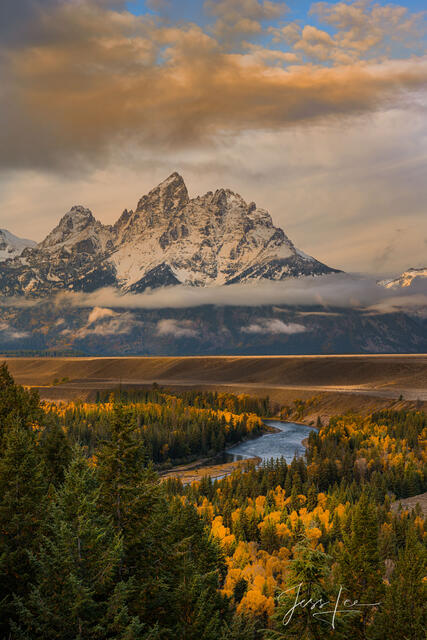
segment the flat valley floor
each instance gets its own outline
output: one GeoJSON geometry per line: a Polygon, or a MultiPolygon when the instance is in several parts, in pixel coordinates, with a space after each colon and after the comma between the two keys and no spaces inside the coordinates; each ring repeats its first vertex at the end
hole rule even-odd
{"type": "Polygon", "coordinates": [[[259,396],[269,395],[272,400],[284,405],[293,403],[297,399],[305,400],[316,397],[316,402],[313,406],[313,419],[320,414],[327,416],[348,411],[368,412],[382,407],[427,408],[427,354],[415,355],[380,355],[243,357],[239,356],[209,357],[149,357],[99,358],[95,357],[73,358],[3,358],[18,383],[38,388],[42,398],[55,401],[93,398],[95,391],[119,387],[132,388],[150,386],[154,383],[171,388],[196,388],[248,393],[259,396]]]}

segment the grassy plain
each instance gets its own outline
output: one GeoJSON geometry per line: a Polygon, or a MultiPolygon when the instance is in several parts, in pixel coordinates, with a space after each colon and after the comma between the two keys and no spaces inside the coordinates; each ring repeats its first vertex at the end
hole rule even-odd
{"type": "Polygon", "coordinates": [[[119,386],[133,388],[143,387],[154,382],[172,388],[197,388],[247,393],[260,396],[269,395],[272,400],[282,405],[292,404],[296,399],[306,400],[316,396],[316,403],[311,406],[311,412],[303,421],[309,423],[319,417],[326,419],[331,415],[351,411],[367,413],[380,408],[425,408],[427,404],[427,354],[417,355],[389,355],[241,357],[185,357],[83,358],[5,358],[12,374],[18,383],[38,387],[42,398],[57,401],[93,397],[97,390],[107,389],[119,386]]]}

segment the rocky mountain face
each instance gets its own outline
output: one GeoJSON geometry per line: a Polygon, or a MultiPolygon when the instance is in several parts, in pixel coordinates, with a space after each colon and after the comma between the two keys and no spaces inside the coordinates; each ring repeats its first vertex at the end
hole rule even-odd
{"type": "Polygon", "coordinates": [[[414,286],[417,282],[426,281],[427,277],[427,267],[425,268],[411,268],[404,272],[396,278],[387,280],[380,281],[379,284],[389,289],[398,289],[404,287],[410,287],[414,286]]]}
{"type": "Polygon", "coordinates": [[[36,242],[26,239],[19,238],[8,231],[4,229],[0,229],[0,262],[20,256],[24,249],[28,247],[36,247],[36,242]]]}
{"type": "Polygon", "coordinates": [[[201,286],[221,285],[263,279],[275,280],[308,275],[320,275],[337,271],[298,250],[280,228],[275,227],[268,212],[252,203],[246,203],[237,193],[222,189],[191,199],[181,175],[174,173],[157,187],[141,198],[134,212],[125,210],[114,226],[105,226],[95,219],[90,210],[80,206],[73,207],[60,221],[57,227],[36,247],[26,246],[21,253],[6,260],[0,266],[0,293],[7,295],[43,296],[60,291],[91,291],[104,286],[114,286],[125,292],[139,292],[149,288],[178,284],[201,286]]]}

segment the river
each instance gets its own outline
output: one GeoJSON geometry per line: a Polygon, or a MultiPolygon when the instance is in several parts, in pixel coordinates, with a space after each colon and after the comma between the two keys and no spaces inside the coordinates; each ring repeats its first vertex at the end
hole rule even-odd
{"type": "Polygon", "coordinates": [[[257,458],[261,463],[270,459],[283,457],[287,463],[291,462],[295,456],[304,456],[305,449],[303,442],[315,428],[292,422],[283,422],[275,420],[264,420],[265,424],[276,429],[274,433],[267,433],[257,438],[232,446],[209,463],[203,460],[203,464],[177,467],[161,475],[165,477],[177,477],[186,485],[198,480],[205,475],[209,475],[214,480],[220,480],[233,472],[233,468],[224,467],[224,463],[257,458]]]}
{"type": "Polygon", "coordinates": [[[304,425],[291,422],[282,422],[274,420],[265,420],[265,425],[274,427],[278,432],[264,434],[258,438],[235,445],[226,451],[228,461],[242,460],[244,459],[258,457],[265,461],[270,459],[283,457],[289,464],[295,456],[302,456],[306,450],[302,443],[309,435],[314,428],[304,425]]]}

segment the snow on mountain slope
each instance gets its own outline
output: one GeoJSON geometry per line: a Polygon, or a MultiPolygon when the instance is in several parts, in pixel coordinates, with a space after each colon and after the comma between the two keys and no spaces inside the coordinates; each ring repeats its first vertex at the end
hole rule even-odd
{"type": "Polygon", "coordinates": [[[52,254],[65,253],[69,254],[75,252],[94,254],[100,251],[104,251],[108,248],[112,249],[111,227],[106,227],[96,220],[90,210],[81,206],[75,206],[63,216],[56,228],[38,245],[38,249],[42,251],[46,251],[52,254]]]}
{"type": "Polygon", "coordinates": [[[7,295],[23,294],[37,296],[60,290],[74,290],[91,291],[102,286],[115,286],[124,291],[135,291],[181,283],[196,286],[221,285],[264,278],[274,280],[305,275],[319,275],[336,271],[298,250],[281,229],[274,226],[270,214],[253,203],[247,204],[241,196],[227,189],[222,189],[191,199],[181,175],[174,173],[140,200],[134,212],[125,210],[114,226],[105,226],[96,220],[88,209],[80,206],[74,207],[63,217],[58,225],[36,248],[24,250],[22,256],[0,266],[0,292],[7,295]]]}
{"type": "Polygon", "coordinates": [[[378,283],[386,288],[391,289],[396,289],[404,287],[409,287],[413,285],[415,280],[419,278],[427,278],[427,268],[410,268],[395,279],[383,280],[378,283]]]}
{"type": "Polygon", "coordinates": [[[182,177],[175,173],[141,199],[134,214],[126,212],[125,223],[117,223],[117,250],[112,253],[111,259],[115,266],[119,284],[123,289],[142,290],[147,286],[146,277],[160,267],[181,283],[198,286],[218,285],[264,277],[278,279],[291,275],[300,275],[305,272],[324,273],[332,270],[313,259],[298,252],[282,230],[275,227],[268,212],[257,208],[254,203],[247,204],[239,195],[229,190],[221,189],[190,200],[182,177]]]}
{"type": "Polygon", "coordinates": [[[0,262],[20,256],[24,249],[28,247],[35,247],[37,242],[30,240],[17,237],[5,229],[0,229],[0,262]]]}

